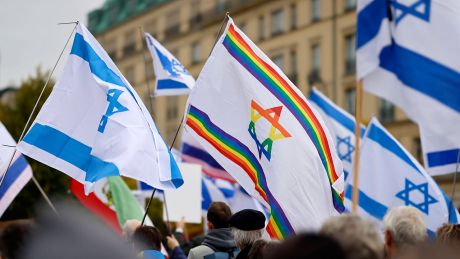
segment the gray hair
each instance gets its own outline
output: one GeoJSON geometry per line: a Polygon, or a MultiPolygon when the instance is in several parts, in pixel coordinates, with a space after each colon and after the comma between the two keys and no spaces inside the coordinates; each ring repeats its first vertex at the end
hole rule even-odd
{"type": "Polygon", "coordinates": [[[380,233],[373,222],[365,220],[354,214],[342,214],[342,215],[331,218],[324,223],[320,230],[320,233],[330,237],[338,241],[349,258],[360,259],[376,259],[383,258],[383,242],[380,233]]]}
{"type": "Polygon", "coordinates": [[[122,231],[123,237],[127,238],[128,239],[132,236],[136,229],[141,226],[141,221],[140,221],[136,219],[128,219],[130,220],[125,220],[127,221],[123,224],[122,231]]]}
{"type": "Polygon", "coordinates": [[[234,228],[232,230],[234,237],[236,243],[239,248],[242,249],[253,244],[255,241],[261,239],[263,231],[263,229],[258,230],[246,231],[241,230],[234,228]]]}
{"type": "Polygon", "coordinates": [[[395,207],[389,210],[385,216],[383,220],[384,226],[384,230],[390,234],[396,246],[399,247],[410,245],[414,245],[421,242],[425,241],[427,237],[427,233],[425,224],[424,219],[422,215],[416,208],[407,206],[401,206],[399,207],[395,207]]]}

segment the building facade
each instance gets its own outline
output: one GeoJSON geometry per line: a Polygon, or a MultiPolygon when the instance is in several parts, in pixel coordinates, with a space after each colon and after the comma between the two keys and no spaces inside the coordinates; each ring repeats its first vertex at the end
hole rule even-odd
{"type": "MultiPolygon", "coordinates": [[[[159,97],[149,98],[148,87],[153,91],[154,83],[152,60],[144,44],[141,30],[150,33],[175,55],[192,74],[197,77],[215,42],[226,13],[229,12],[234,21],[285,73],[301,90],[306,96],[313,86],[323,92],[337,104],[353,114],[355,110],[356,83],[355,64],[356,0],[107,0],[102,7],[88,14],[88,26],[112,58],[124,75],[143,99],[147,107],[151,108],[154,119],[167,144],[171,144],[184,112],[187,96],[159,97]]],[[[376,116],[385,126],[417,159],[422,160],[418,127],[408,119],[403,112],[389,103],[365,92],[363,98],[363,122],[368,122],[372,116],[376,116]]],[[[440,186],[450,195],[452,187],[452,175],[435,177],[440,186]]],[[[460,205],[460,192],[455,200],[456,205],[460,205]]],[[[180,144],[180,133],[175,144],[176,149],[180,144]]]]}

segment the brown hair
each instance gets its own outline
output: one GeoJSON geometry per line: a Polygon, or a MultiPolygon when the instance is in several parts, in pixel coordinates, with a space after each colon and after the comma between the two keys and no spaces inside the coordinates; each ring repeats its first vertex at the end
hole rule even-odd
{"type": "Polygon", "coordinates": [[[231,210],[227,204],[223,202],[213,202],[210,206],[207,213],[207,220],[213,224],[214,228],[218,229],[219,228],[228,228],[229,226],[228,221],[231,216],[232,215],[231,210]]]}

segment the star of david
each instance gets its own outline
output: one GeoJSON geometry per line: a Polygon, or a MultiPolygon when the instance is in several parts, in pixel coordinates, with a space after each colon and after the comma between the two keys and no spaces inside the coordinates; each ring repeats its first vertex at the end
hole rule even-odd
{"type": "Polygon", "coordinates": [[[273,107],[268,109],[264,109],[252,99],[251,106],[251,121],[248,130],[251,136],[255,142],[259,153],[259,158],[260,160],[263,154],[270,162],[273,142],[280,139],[286,138],[291,136],[284,127],[280,125],[279,120],[282,110],[282,106],[273,107]],[[269,135],[261,142],[258,137],[256,131],[256,123],[262,118],[263,118],[270,123],[269,135]]]}
{"type": "Polygon", "coordinates": [[[403,1],[411,3],[404,3],[406,4],[401,3],[401,0],[392,0],[391,3],[394,9],[395,21],[397,25],[403,18],[409,15],[414,16],[412,17],[418,18],[427,22],[429,22],[430,14],[431,0],[413,0],[409,1],[405,0],[403,1]]]}
{"type": "Polygon", "coordinates": [[[429,194],[428,188],[428,184],[427,182],[419,184],[420,185],[415,184],[406,178],[405,181],[405,188],[401,191],[396,194],[396,198],[397,197],[404,201],[406,206],[412,206],[418,209],[428,215],[429,213],[429,204],[433,204],[438,202],[434,197],[429,194]],[[423,195],[423,202],[417,202],[411,199],[411,193],[415,191],[423,195]]]}
{"type": "Polygon", "coordinates": [[[339,136],[337,136],[337,150],[339,157],[342,161],[346,161],[350,163],[352,162],[352,155],[355,149],[355,148],[351,142],[351,136],[349,136],[342,138],[339,136]]]}

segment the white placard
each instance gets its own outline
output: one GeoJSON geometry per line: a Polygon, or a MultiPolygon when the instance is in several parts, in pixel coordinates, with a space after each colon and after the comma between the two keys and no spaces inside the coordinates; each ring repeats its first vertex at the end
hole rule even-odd
{"type": "MultiPolygon", "coordinates": [[[[179,166],[185,183],[178,189],[169,189],[165,190],[165,196],[170,222],[178,222],[184,217],[186,223],[201,223],[201,205],[202,201],[201,192],[201,165],[186,163],[181,163],[179,166]]],[[[164,210],[164,219],[166,219],[166,210],[164,210]]]]}

